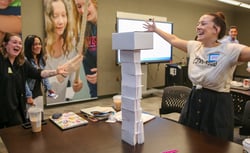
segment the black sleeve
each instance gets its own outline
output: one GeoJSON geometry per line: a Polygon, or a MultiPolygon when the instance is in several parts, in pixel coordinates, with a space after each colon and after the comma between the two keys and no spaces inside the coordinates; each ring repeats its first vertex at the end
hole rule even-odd
{"type": "Polygon", "coordinates": [[[25,61],[24,65],[26,77],[29,78],[38,79],[42,79],[41,74],[42,69],[41,71],[41,69],[37,69],[31,65],[28,61],[25,61]]]}

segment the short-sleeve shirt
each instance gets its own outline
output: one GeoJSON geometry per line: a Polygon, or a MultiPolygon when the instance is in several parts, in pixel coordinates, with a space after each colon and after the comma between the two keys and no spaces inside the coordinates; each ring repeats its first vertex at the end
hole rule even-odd
{"type": "Polygon", "coordinates": [[[197,41],[189,41],[187,47],[188,53],[190,58],[188,71],[190,80],[192,81],[193,85],[199,85],[206,88],[220,92],[230,92],[230,83],[232,80],[234,70],[238,62],[238,58],[242,49],[247,46],[239,44],[228,43],[217,45],[219,46],[208,48],[203,46],[201,42],[197,41]]]}

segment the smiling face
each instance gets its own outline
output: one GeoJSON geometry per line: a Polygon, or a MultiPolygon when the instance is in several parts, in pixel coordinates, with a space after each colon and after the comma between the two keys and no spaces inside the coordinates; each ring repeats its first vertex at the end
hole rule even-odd
{"type": "Polygon", "coordinates": [[[205,42],[211,40],[217,40],[220,28],[214,24],[216,23],[213,22],[214,17],[209,15],[203,15],[199,20],[199,21],[196,28],[197,36],[197,40],[203,42],[205,42]]]}
{"type": "Polygon", "coordinates": [[[52,16],[54,25],[54,31],[56,35],[61,36],[64,32],[65,29],[67,25],[67,14],[65,6],[63,2],[61,1],[56,1],[52,3],[53,11],[53,18],[52,16]]]}
{"type": "Polygon", "coordinates": [[[11,36],[9,41],[5,44],[6,51],[7,53],[10,58],[14,58],[16,57],[21,53],[22,49],[22,41],[20,37],[16,36],[11,36]]]}
{"type": "Polygon", "coordinates": [[[237,28],[232,28],[229,30],[229,34],[233,40],[236,39],[237,39],[237,37],[238,33],[237,28]]]}
{"type": "MultiPolygon", "coordinates": [[[[98,22],[97,21],[97,7],[96,5],[98,4],[93,3],[92,0],[89,0],[88,8],[87,21],[94,23],[98,22]]],[[[86,3],[86,1],[84,0],[75,0],[75,3],[77,7],[77,11],[82,15],[84,12],[84,6],[86,3]]]]}
{"type": "Polygon", "coordinates": [[[41,47],[41,42],[39,38],[35,37],[37,38],[34,38],[34,42],[32,46],[32,54],[35,56],[40,54],[42,46],[41,47]]]}

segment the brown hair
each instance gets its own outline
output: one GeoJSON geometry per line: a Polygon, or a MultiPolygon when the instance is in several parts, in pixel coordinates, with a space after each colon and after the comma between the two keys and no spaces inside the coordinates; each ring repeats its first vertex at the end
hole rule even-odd
{"type": "Polygon", "coordinates": [[[232,25],[232,27],[231,25],[229,29],[234,29],[238,30],[237,26],[232,25]]]}
{"type": "MultiPolygon", "coordinates": [[[[6,47],[6,43],[7,45],[9,41],[10,41],[11,37],[17,36],[17,37],[21,38],[20,34],[12,33],[6,33],[3,39],[3,41],[1,47],[1,51],[2,55],[6,58],[8,58],[8,54],[5,45],[6,47]]],[[[20,66],[24,64],[25,60],[24,52],[23,49],[22,49],[18,56],[16,58],[17,64],[20,66]]]]}
{"type": "Polygon", "coordinates": [[[223,13],[221,12],[217,12],[215,13],[208,13],[207,15],[213,16],[214,17],[213,21],[215,24],[215,25],[220,27],[221,29],[219,33],[218,38],[219,39],[223,38],[226,32],[226,28],[225,17],[223,13]]]}

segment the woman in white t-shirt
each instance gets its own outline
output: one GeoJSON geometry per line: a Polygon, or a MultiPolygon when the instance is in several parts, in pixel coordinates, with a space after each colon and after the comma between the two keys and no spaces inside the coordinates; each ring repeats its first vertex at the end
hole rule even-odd
{"type": "Polygon", "coordinates": [[[181,39],[174,35],[167,33],[156,27],[154,21],[150,22],[146,21],[144,26],[148,31],[155,32],[172,45],[188,53],[190,58],[189,61],[188,75],[194,86],[187,102],[183,108],[179,122],[190,127],[197,129],[197,130],[229,140],[233,140],[233,130],[234,126],[233,113],[234,115],[232,98],[230,94],[230,82],[232,81],[233,71],[238,62],[245,62],[250,61],[250,47],[238,44],[221,44],[218,40],[225,36],[226,26],[224,19],[224,15],[220,13],[209,13],[201,16],[196,27],[197,37],[197,41],[191,40],[189,41],[181,39]]]}

